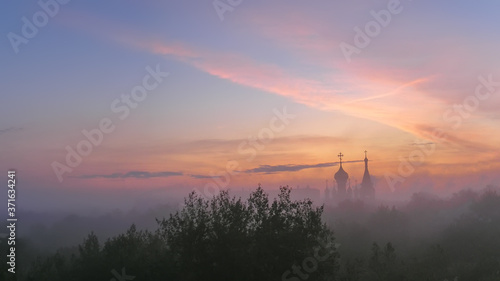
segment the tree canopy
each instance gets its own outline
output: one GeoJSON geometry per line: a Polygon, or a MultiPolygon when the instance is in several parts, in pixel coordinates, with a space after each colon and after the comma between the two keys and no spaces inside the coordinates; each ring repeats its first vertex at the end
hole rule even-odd
{"type": "Polygon", "coordinates": [[[123,272],[140,280],[266,280],[305,280],[312,276],[314,280],[334,280],[338,267],[338,254],[335,246],[333,233],[322,221],[323,207],[315,207],[311,200],[291,201],[289,188],[282,187],[277,198],[271,200],[260,186],[246,201],[239,198],[231,197],[227,191],[223,191],[209,200],[193,192],[186,198],[182,209],[162,219],[157,219],[158,225],[156,232],[138,231],[134,225],[124,234],[109,239],[101,246],[96,235],[92,232],[71,256],[58,253],[50,258],[37,260],[26,280],[109,280],[113,278],[112,270],[119,274],[123,272]]]}

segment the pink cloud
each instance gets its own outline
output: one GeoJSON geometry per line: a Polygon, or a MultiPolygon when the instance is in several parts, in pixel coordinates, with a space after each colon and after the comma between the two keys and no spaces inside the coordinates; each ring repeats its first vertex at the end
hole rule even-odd
{"type": "MultiPolygon", "coordinates": [[[[470,45],[459,45],[464,42],[462,38],[443,38],[431,43],[423,38],[413,38],[415,43],[409,44],[403,40],[376,38],[380,42],[375,42],[350,64],[346,62],[337,45],[354,34],[342,32],[336,25],[326,25],[312,15],[305,13],[291,13],[278,17],[272,16],[270,12],[242,18],[258,40],[273,42],[273,47],[290,52],[299,69],[303,64],[313,67],[315,72],[306,78],[300,73],[271,62],[251,58],[251,54],[225,53],[189,45],[180,41],[160,40],[145,36],[133,29],[102,21],[100,26],[106,26],[107,31],[103,29],[96,31],[101,37],[114,40],[128,46],[181,61],[209,74],[235,83],[290,98],[296,102],[323,110],[333,110],[382,123],[411,133],[420,138],[429,139],[430,128],[449,128],[442,115],[454,102],[459,101],[472,93],[477,83],[477,69],[490,69],[488,63],[476,62],[478,56],[470,45]]],[[[476,137],[479,127],[470,125],[473,120],[465,120],[459,132],[449,134],[448,142],[474,150],[491,149],[491,139],[476,137]]],[[[84,22],[74,16],[73,24],[85,29],[84,22]]],[[[490,99],[486,105],[492,107],[491,103],[499,104],[497,99],[490,99]]],[[[480,108],[474,115],[481,119],[480,108]]],[[[473,123],[485,123],[483,119],[473,123]]],[[[500,139],[497,133],[493,138],[500,139]]],[[[404,38],[410,38],[407,33],[404,38]]]]}
{"type": "MultiPolygon", "coordinates": [[[[299,103],[324,110],[338,110],[347,114],[380,122],[414,134],[422,138],[429,138],[429,128],[436,128],[441,127],[447,129],[451,125],[443,123],[442,116],[448,104],[428,93],[419,91],[421,85],[429,84],[437,78],[432,77],[422,78],[406,81],[394,81],[390,78],[378,80],[371,77],[365,84],[357,85],[355,81],[360,78],[337,82],[337,89],[333,81],[321,81],[303,78],[274,64],[260,62],[235,54],[220,53],[192,48],[180,43],[149,43],[142,42],[141,46],[146,48],[151,52],[172,57],[190,64],[200,70],[220,78],[242,85],[288,97],[299,103]]],[[[464,147],[480,149],[486,143],[480,140],[467,140],[451,134],[447,140],[451,143],[461,143],[464,147]]]]}

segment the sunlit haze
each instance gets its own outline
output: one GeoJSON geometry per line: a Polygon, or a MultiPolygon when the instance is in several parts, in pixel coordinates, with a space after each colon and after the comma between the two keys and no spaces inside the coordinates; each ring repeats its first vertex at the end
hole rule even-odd
{"type": "Polygon", "coordinates": [[[3,86],[0,116],[0,171],[16,170],[20,187],[19,200],[30,210],[133,208],[183,197],[194,189],[207,195],[218,189],[238,192],[255,189],[259,184],[266,190],[276,190],[281,186],[319,189],[323,197],[327,185],[333,187],[341,151],[351,187],[362,182],[366,149],[377,200],[402,200],[418,190],[446,196],[464,188],[482,188],[500,183],[500,74],[498,1],[446,1],[293,1],[244,1],[234,7],[210,1],[70,1],[53,8],[46,18],[36,13],[45,9],[35,1],[5,1],[2,5],[1,82],[3,86]]]}

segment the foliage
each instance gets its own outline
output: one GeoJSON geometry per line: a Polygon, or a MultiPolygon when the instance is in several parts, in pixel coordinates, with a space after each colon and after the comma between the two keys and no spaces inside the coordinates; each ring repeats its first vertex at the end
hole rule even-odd
{"type": "MultiPolygon", "coordinates": [[[[92,231],[78,247],[63,249],[52,255],[35,259],[28,272],[19,272],[19,280],[110,280],[115,277],[111,271],[122,273],[122,269],[136,280],[276,280],[401,281],[456,281],[460,280],[495,281],[500,280],[500,196],[494,189],[478,194],[470,190],[458,193],[448,200],[441,200],[426,194],[416,194],[407,205],[401,208],[381,206],[370,210],[370,206],[356,202],[344,202],[340,207],[324,212],[323,207],[314,207],[310,200],[294,201],[290,199],[290,188],[281,188],[279,196],[273,200],[259,187],[246,201],[232,197],[225,191],[207,201],[195,193],[189,194],[182,209],[158,221],[158,229],[154,232],[139,230],[133,225],[124,233],[109,239],[102,244],[92,231]],[[340,248],[335,242],[332,231],[323,223],[322,217],[330,220],[340,217],[341,223],[333,222],[340,248]],[[325,260],[312,259],[318,252],[325,256],[325,260]]],[[[31,258],[23,248],[27,241],[19,245],[20,256],[31,258]]],[[[0,249],[4,249],[6,244],[1,244],[0,249]]]]}
{"type": "Polygon", "coordinates": [[[138,231],[133,224],[127,232],[107,240],[102,247],[95,233],[90,233],[78,248],[78,253],[71,255],[65,255],[59,252],[49,258],[36,260],[25,280],[110,280],[113,276],[111,270],[121,273],[122,268],[126,269],[126,274],[134,277],[138,280],[280,280],[284,272],[320,251],[325,259],[319,262],[314,272],[308,272],[316,280],[334,280],[338,256],[334,244],[333,234],[321,220],[323,207],[314,207],[310,200],[294,201],[290,199],[290,188],[281,187],[279,196],[271,202],[265,192],[260,188],[251,194],[247,201],[230,197],[228,191],[223,191],[209,201],[193,192],[185,200],[185,207],[168,217],[157,221],[159,227],[156,232],[138,231]]]}
{"type": "MultiPolygon", "coordinates": [[[[310,200],[298,201],[290,201],[290,189],[281,187],[279,197],[270,203],[267,194],[260,188],[251,195],[247,202],[229,196],[225,190],[209,202],[192,192],[186,200],[184,209],[159,222],[161,235],[174,255],[174,264],[182,275],[180,280],[279,280],[284,272],[293,265],[301,262],[305,258],[313,255],[315,247],[319,247],[318,240],[332,240],[332,232],[321,222],[322,207],[314,208],[310,200]]],[[[315,276],[316,280],[321,280],[334,275],[336,253],[326,261],[321,262],[315,276]]]]}

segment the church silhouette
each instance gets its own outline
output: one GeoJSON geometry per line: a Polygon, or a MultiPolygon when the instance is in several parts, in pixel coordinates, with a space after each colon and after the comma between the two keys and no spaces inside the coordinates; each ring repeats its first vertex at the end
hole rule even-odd
{"type": "Polygon", "coordinates": [[[342,164],[342,160],[344,155],[341,153],[338,154],[339,160],[339,167],[338,171],[334,174],[335,185],[331,187],[328,186],[328,180],[325,189],[325,202],[338,202],[350,199],[357,199],[367,201],[371,201],[375,199],[375,191],[368,168],[368,163],[367,152],[365,149],[365,156],[364,160],[365,164],[365,168],[363,177],[361,185],[356,184],[353,186],[351,186],[349,175],[344,169],[342,164]]]}

